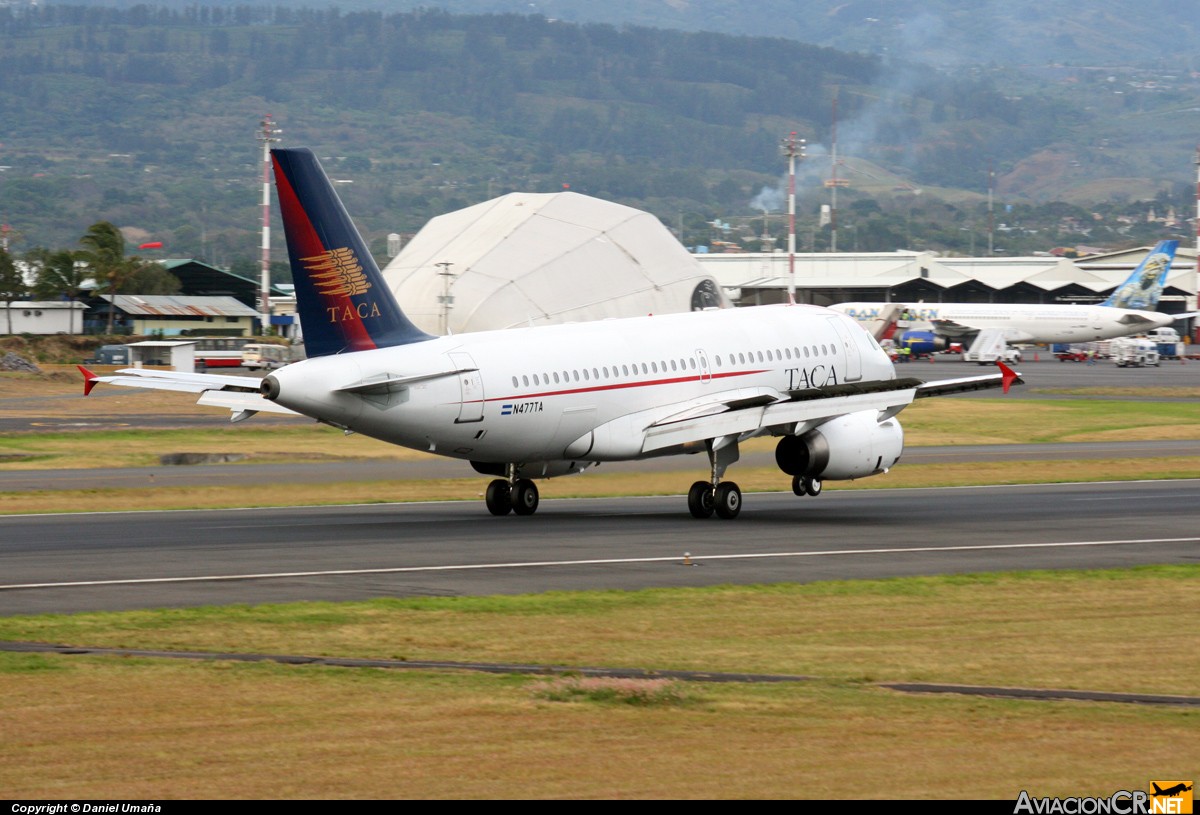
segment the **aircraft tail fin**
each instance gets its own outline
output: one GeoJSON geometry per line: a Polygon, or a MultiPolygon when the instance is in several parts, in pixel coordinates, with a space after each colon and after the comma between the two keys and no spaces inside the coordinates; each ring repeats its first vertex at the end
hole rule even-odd
{"type": "Polygon", "coordinates": [[[407,344],[433,339],[408,320],[385,283],[379,269],[311,149],[290,149],[272,149],[273,164],[307,357],[313,357],[407,344]]]}
{"type": "Polygon", "coordinates": [[[1152,311],[1156,309],[1179,242],[1175,239],[1159,242],[1128,278],[1102,305],[1117,308],[1152,311]]]}
{"type": "Polygon", "coordinates": [[[1154,789],[1154,795],[1162,795],[1163,791],[1156,782],[1151,781],[1152,785],[1154,789]]]}

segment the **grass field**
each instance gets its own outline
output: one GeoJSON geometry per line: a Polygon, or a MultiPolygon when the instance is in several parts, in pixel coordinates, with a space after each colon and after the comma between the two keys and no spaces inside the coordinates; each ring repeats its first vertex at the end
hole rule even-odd
{"type": "Polygon", "coordinates": [[[1,653],[0,786],[12,797],[603,798],[1009,798],[1026,789],[1033,795],[1108,795],[1118,789],[1145,789],[1150,778],[1191,778],[1200,762],[1200,711],[1094,702],[1040,702],[948,696],[908,696],[874,683],[897,680],[1172,693],[1197,693],[1200,616],[1196,566],[1091,573],[1036,573],[770,586],[242,607],[0,619],[0,638],[118,646],[427,659],[516,661],[561,665],[779,672],[812,676],[810,681],[772,685],[682,684],[646,702],[635,681],[547,694],[547,680],[532,677],[1,653]]]}

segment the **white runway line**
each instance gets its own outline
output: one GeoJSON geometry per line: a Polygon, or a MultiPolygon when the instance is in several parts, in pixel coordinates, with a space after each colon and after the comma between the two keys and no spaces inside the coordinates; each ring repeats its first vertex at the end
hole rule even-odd
{"type": "MultiPolygon", "coordinates": [[[[542,561],[332,570],[148,578],[14,584],[0,584],[0,590],[68,588],[157,584],[280,579],[296,578],[490,570],[573,566],[637,564],[682,562],[684,555],[672,556],[552,561],[542,561]]],[[[819,550],[808,552],[747,553],[708,555],[688,555],[691,562],[780,558],[799,558],[856,555],[905,554],[986,551],[1156,544],[1200,543],[1200,537],[1181,538],[1133,539],[1120,540],[977,545],[966,546],[819,550]]]]}

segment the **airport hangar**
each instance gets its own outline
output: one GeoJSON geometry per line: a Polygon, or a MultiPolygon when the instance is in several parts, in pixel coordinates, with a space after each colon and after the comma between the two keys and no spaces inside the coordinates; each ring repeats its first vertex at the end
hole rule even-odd
{"type": "MultiPolygon", "coordinates": [[[[1121,284],[1154,247],[1149,246],[1074,259],[1050,256],[971,258],[937,256],[927,252],[903,251],[872,253],[798,253],[795,257],[795,283],[798,301],[822,305],[854,301],[1020,303],[1026,304],[1099,303],[1121,284]]],[[[786,302],[789,280],[789,256],[784,252],[767,253],[731,253],[696,255],[703,269],[714,277],[740,306],[786,302]]],[[[1196,249],[1179,247],[1168,275],[1158,310],[1169,313],[1196,311],[1196,249]]]]}
{"type": "MultiPolygon", "coordinates": [[[[423,331],[440,334],[684,311],[702,308],[787,302],[790,258],[786,252],[690,254],[655,216],[637,209],[570,192],[546,194],[513,193],[432,219],[385,268],[383,276],[408,315],[423,331]]],[[[1149,246],[1075,259],[1052,257],[949,258],[918,251],[795,254],[796,301],[821,305],[857,301],[905,302],[1098,303],[1119,286],[1153,247],[1149,246]]],[[[1158,308],[1167,314],[1197,311],[1196,251],[1179,247],[1158,308]]]]}

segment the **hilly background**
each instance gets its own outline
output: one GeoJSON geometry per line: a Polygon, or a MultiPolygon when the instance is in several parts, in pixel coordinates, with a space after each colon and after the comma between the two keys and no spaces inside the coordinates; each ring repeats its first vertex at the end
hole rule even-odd
{"type": "MultiPolygon", "coordinates": [[[[255,263],[262,175],[256,125],[269,112],[283,129],[283,144],[313,147],[324,159],[350,210],[381,256],[387,232],[415,233],[429,217],[507,192],[570,189],[651,210],[690,244],[742,239],[767,229],[781,246],[783,221],[781,138],[793,131],[810,143],[800,182],[802,245],[821,249],[829,242],[815,215],[827,196],[835,112],[839,154],[841,249],[982,251],[987,224],[999,224],[997,251],[1016,255],[1064,244],[1129,245],[1190,233],[1200,83],[1195,72],[1195,12],[1156,3],[1101,2],[1067,15],[1058,3],[762,3],[645,2],[521,4],[541,14],[454,14],[430,9],[396,13],[403,3],[340,4],[343,10],[221,5],[97,6],[8,4],[0,9],[0,208],[16,253],[35,246],[71,247],[96,220],[111,220],[133,240],[163,240],[169,256],[196,256],[224,266],[255,263]],[[986,212],[987,180],[994,175],[996,215],[986,212]],[[600,13],[633,25],[589,22],[600,13]]],[[[518,4],[464,1],[440,4],[456,10],[506,12],[518,4]]]]}

